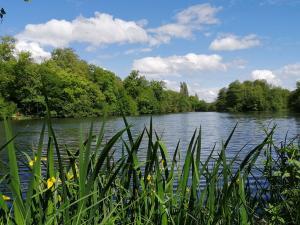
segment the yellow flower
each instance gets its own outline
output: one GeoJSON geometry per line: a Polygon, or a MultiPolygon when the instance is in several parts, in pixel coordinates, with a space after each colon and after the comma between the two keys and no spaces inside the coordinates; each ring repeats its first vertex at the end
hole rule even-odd
{"type": "Polygon", "coordinates": [[[147,176],[147,180],[150,181],[151,181],[152,178],[150,174],[147,176]]]}
{"type": "Polygon", "coordinates": [[[52,177],[48,179],[47,182],[47,187],[49,190],[52,186],[53,188],[53,186],[56,181],[55,177],[52,177]]]}
{"type": "Polygon", "coordinates": [[[36,161],[33,160],[29,161],[29,167],[32,168],[33,168],[34,164],[34,162],[36,161]]]}
{"type": "Polygon", "coordinates": [[[33,168],[34,164],[37,160],[37,158],[35,155],[34,159],[29,161],[29,167],[32,168],[33,168]]]}
{"type": "Polygon", "coordinates": [[[8,201],[12,199],[8,196],[4,195],[2,195],[3,200],[6,201],[8,201]]]}
{"type": "Polygon", "coordinates": [[[43,161],[47,161],[47,157],[41,157],[42,162],[43,161]]]}
{"type": "Polygon", "coordinates": [[[69,171],[66,176],[68,181],[69,180],[70,180],[74,178],[73,172],[71,171],[69,171]]]}

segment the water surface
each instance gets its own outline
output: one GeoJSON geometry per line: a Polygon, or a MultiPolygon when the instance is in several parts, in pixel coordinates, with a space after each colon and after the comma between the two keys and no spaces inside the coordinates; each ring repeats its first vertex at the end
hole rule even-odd
{"type": "MultiPolygon", "coordinates": [[[[246,144],[248,144],[240,154],[238,160],[242,160],[245,155],[250,151],[253,146],[259,144],[265,137],[265,130],[276,124],[277,126],[273,139],[277,142],[283,141],[286,135],[289,139],[300,134],[300,114],[272,114],[262,113],[240,114],[209,112],[195,112],[191,113],[184,113],[161,115],[153,115],[153,122],[154,128],[164,141],[170,153],[173,153],[179,139],[181,142],[180,152],[183,157],[195,129],[202,128],[202,158],[204,159],[210,152],[215,143],[219,144],[226,139],[237,122],[238,126],[229,145],[227,152],[227,156],[229,160],[233,158],[240,149],[246,144]]],[[[22,152],[32,155],[32,151],[36,149],[41,129],[43,124],[43,120],[26,120],[22,121],[12,121],[12,128],[14,133],[18,133],[15,143],[18,150],[18,157],[22,182],[25,184],[29,177],[27,163],[28,163],[22,152]]],[[[61,147],[66,145],[73,151],[77,150],[79,145],[80,133],[85,138],[91,123],[94,122],[94,132],[99,132],[102,122],[102,118],[85,118],[83,119],[53,119],[53,123],[58,142],[61,147]]],[[[107,141],[118,131],[125,127],[121,117],[112,117],[106,119],[105,130],[105,141],[107,141]]],[[[133,125],[132,130],[135,136],[146,126],[149,127],[150,116],[137,116],[135,117],[128,117],[129,122],[133,125]]],[[[4,123],[0,122],[0,146],[5,143],[3,124],[4,123]]],[[[144,162],[146,155],[146,150],[142,148],[139,153],[140,160],[144,162]]],[[[7,155],[4,150],[0,155],[2,161],[7,162],[7,155]]],[[[116,150],[116,156],[121,155],[121,145],[116,150]]],[[[63,160],[67,160],[67,156],[66,151],[62,151],[63,160]]],[[[46,156],[46,146],[43,153],[46,156]]]]}

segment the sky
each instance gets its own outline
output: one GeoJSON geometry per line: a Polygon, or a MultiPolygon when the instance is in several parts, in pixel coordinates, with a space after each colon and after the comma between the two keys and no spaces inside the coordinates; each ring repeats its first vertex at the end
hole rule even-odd
{"type": "Polygon", "coordinates": [[[300,0],[209,0],[205,1],[185,0],[129,0],[125,1],[119,0],[61,0],[41,1],[33,0],[29,3],[21,0],[0,0],[0,7],[5,8],[7,14],[0,25],[0,36],[7,35],[13,36],[17,39],[16,46],[17,51],[30,51],[34,60],[40,62],[50,57],[52,49],[68,47],[73,48],[81,58],[91,63],[112,71],[122,78],[126,77],[132,69],[137,70],[149,80],[164,80],[168,89],[178,90],[180,82],[184,81],[188,84],[189,92],[207,101],[213,101],[217,96],[218,90],[236,80],[242,81],[247,80],[264,79],[274,85],[278,85],[293,90],[296,86],[296,81],[300,80],[300,0]]]}

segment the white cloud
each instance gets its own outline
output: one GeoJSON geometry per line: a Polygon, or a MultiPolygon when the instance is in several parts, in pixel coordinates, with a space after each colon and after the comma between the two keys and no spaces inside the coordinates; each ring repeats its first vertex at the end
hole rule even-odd
{"type": "Polygon", "coordinates": [[[229,35],[224,35],[219,37],[216,39],[211,43],[209,48],[212,50],[219,51],[231,51],[245,49],[251,48],[260,45],[260,41],[258,37],[256,35],[252,34],[242,37],[237,36],[232,34],[227,34],[229,35]]]}
{"type": "MultiPolygon", "coordinates": [[[[198,83],[188,83],[188,90],[190,95],[194,95],[197,94],[199,98],[208,102],[213,102],[216,98],[218,94],[219,88],[205,88],[201,87],[198,83]]],[[[162,80],[165,82],[167,90],[168,89],[173,90],[178,92],[180,89],[180,82],[172,80],[162,80]]]]}
{"type": "Polygon", "coordinates": [[[24,41],[36,42],[43,46],[62,47],[66,47],[75,42],[86,43],[92,46],[98,46],[116,43],[147,43],[149,39],[148,35],[141,25],[133,21],[126,21],[121,19],[115,18],[111,15],[103,13],[96,12],[94,17],[86,18],[81,16],[71,21],[53,19],[43,24],[30,24],[25,27],[24,31],[15,36],[18,39],[24,41]]]}
{"type": "Polygon", "coordinates": [[[297,80],[300,80],[300,63],[295,63],[293,64],[288,64],[281,67],[277,69],[271,70],[256,70],[252,71],[251,76],[252,79],[264,79],[268,81],[270,83],[274,85],[279,85],[289,89],[292,90],[294,89],[294,86],[297,80]]]}
{"type": "Polygon", "coordinates": [[[151,38],[150,43],[152,45],[157,45],[163,43],[168,43],[171,39],[172,37],[181,38],[188,38],[192,36],[192,29],[188,26],[180,24],[172,23],[174,24],[169,24],[163,25],[157,28],[147,30],[151,33],[154,33],[154,36],[151,38]]]}
{"type": "Polygon", "coordinates": [[[229,66],[227,67],[241,69],[245,69],[248,62],[245,60],[238,58],[239,59],[235,59],[231,61],[231,62],[227,64],[229,66]]]}
{"type": "Polygon", "coordinates": [[[181,56],[176,55],[168,57],[162,58],[164,57],[148,57],[139,59],[134,61],[133,65],[133,69],[138,70],[143,74],[149,77],[153,76],[162,75],[178,75],[181,73],[193,72],[214,71],[224,71],[227,69],[227,65],[223,61],[221,56],[215,54],[213,55],[205,55],[190,53],[185,55],[181,56]]]}
{"type": "Polygon", "coordinates": [[[207,4],[200,4],[189,7],[175,15],[175,23],[166,24],[156,28],[150,29],[145,28],[148,22],[144,19],[137,21],[126,21],[118,18],[114,18],[112,15],[103,13],[95,12],[95,16],[87,18],[80,16],[71,21],[53,19],[41,24],[28,24],[22,32],[16,35],[16,38],[22,41],[36,42],[42,46],[61,47],[66,47],[75,42],[85,43],[91,46],[99,46],[117,43],[143,43],[152,45],[169,42],[172,37],[185,38],[191,37],[194,30],[200,30],[204,25],[208,25],[218,23],[218,19],[214,16],[220,9],[207,4]]]}
{"type": "Polygon", "coordinates": [[[135,49],[130,49],[124,52],[125,55],[136,54],[141,53],[150,52],[153,50],[150,48],[133,48],[135,49]]]}
{"type": "Polygon", "coordinates": [[[288,76],[292,76],[300,78],[300,63],[296,63],[294,64],[289,64],[282,67],[282,69],[280,69],[280,71],[283,75],[288,76]]]}
{"type": "Polygon", "coordinates": [[[279,85],[281,81],[277,77],[271,70],[254,70],[253,72],[252,70],[251,76],[253,80],[257,80],[258,79],[262,80],[262,79],[267,81],[269,83],[275,85],[279,85]]]}
{"type": "Polygon", "coordinates": [[[208,102],[212,102],[215,101],[218,95],[219,88],[201,88],[197,89],[194,89],[194,92],[198,95],[199,99],[200,99],[204,100],[208,102]]]}
{"type": "Polygon", "coordinates": [[[180,90],[180,86],[179,82],[171,80],[163,80],[166,85],[166,87],[167,89],[179,92],[180,90]]]}
{"type": "Polygon", "coordinates": [[[51,56],[51,54],[43,49],[38,43],[32,42],[21,41],[17,41],[15,47],[16,52],[17,54],[23,51],[30,52],[32,57],[34,61],[38,62],[38,63],[50,58],[51,56]]]}
{"type": "Polygon", "coordinates": [[[197,26],[207,24],[215,24],[219,22],[219,21],[215,16],[215,14],[222,8],[218,7],[213,7],[208,3],[204,4],[198,4],[190,7],[178,13],[176,16],[178,23],[183,24],[192,24],[197,26]]]}
{"type": "Polygon", "coordinates": [[[192,83],[188,84],[188,88],[190,95],[194,95],[197,94],[199,98],[200,99],[204,100],[208,102],[213,102],[216,98],[218,94],[219,88],[207,88],[202,87],[199,83],[195,82],[197,83],[192,83]]]}
{"type": "MultiPolygon", "coordinates": [[[[62,47],[67,47],[74,43],[83,43],[88,45],[84,48],[88,51],[93,51],[100,46],[104,46],[112,44],[136,44],[157,45],[163,43],[168,43],[173,37],[182,38],[187,38],[192,37],[193,31],[201,29],[204,25],[208,25],[218,23],[218,19],[214,16],[221,8],[212,7],[210,4],[198,4],[190,7],[177,13],[175,17],[175,22],[163,25],[159,27],[150,29],[146,28],[148,21],[144,19],[136,21],[128,21],[114,17],[110,14],[95,12],[94,16],[90,17],[79,16],[72,21],[52,19],[44,23],[36,24],[29,24],[25,26],[24,30],[15,36],[19,41],[24,51],[27,43],[29,49],[34,47],[33,53],[36,58],[37,54],[41,52],[41,57],[45,57],[46,51],[42,48],[46,46],[55,48],[62,47]]],[[[145,47],[140,51],[145,52],[150,49],[145,47]]]]}
{"type": "Polygon", "coordinates": [[[221,8],[219,7],[214,7],[207,3],[205,4],[199,4],[191,6],[184,10],[183,10],[176,14],[174,23],[169,23],[153,29],[148,29],[149,32],[153,34],[150,43],[153,45],[164,43],[168,43],[172,37],[181,38],[188,38],[192,37],[194,31],[203,29],[204,26],[209,25],[216,24],[220,22],[216,17],[217,12],[219,12],[221,8]]]}

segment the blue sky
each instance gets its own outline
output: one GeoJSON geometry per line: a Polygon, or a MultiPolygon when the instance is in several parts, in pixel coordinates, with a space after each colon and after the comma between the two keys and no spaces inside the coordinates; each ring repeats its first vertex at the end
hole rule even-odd
{"type": "Polygon", "coordinates": [[[205,100],[211,101],[216,97],[218,90],[235,80],[242,80],[265,79],[275,85],[280,85],[291,90],[295,88],[296,81],[300,79],[300,31],[299,27],[300,15],[300,0],[251,0],[181,1],[133,0],[129,1],[79,0],[69,0],[33,1],[26,3],[20,0],[0,0],[0,6],[6,9],[7,15],[0,27],[0,35],[12,35],[18,39],[16,46],[18,51],[26,50],[31,52],[34,59],[39,62],[48,58],[52,49],[58,47],[73,47],[79,56],[89,62],[113,71],[122,78],[128,75],[132,69],[137,69],[149,79],[155,79],[164,80],[168,88],[178,90],[179,82],[187,81],[191,93],[196,93],[205,100]]]}

